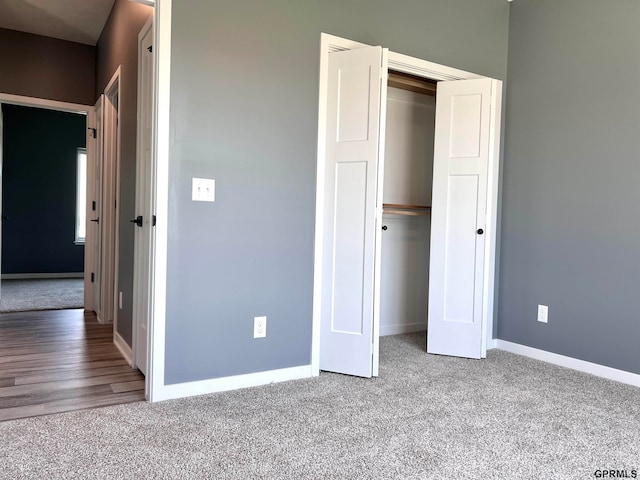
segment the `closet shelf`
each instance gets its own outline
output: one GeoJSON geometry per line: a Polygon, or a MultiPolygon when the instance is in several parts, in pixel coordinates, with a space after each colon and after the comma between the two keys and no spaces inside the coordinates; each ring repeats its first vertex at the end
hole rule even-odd
{"type": "Polygon", "coordinates": [[[390,214],[412,216],[423,216],[430,215],[431,210],[430,206],[413,205],[401,204],[383,204],[383,214],[390,214]]]}
{"type": "Polygon", "coordinates": [[[410,91],[435,97],[437,88],[437,82],[413,75],[395,71],[389,71],[388,80],[388,86],[410,91]]]}

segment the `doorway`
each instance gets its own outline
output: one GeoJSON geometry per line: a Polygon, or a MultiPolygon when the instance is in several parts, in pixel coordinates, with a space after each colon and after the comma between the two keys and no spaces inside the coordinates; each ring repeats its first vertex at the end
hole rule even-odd
{"type": "Polygon", "coordinates": [[[430,239],[428,305],[429,338],[427,350],[431,353],[484,358],[493,317],[493,283],[501,102],[501,82],[382,49],[323,34],[321,56],[314,296],[314,327],[312,359],[315,374],[321,369],[366,377],[378,375],[380,322],[381,246],[383,204],[388,70],[438,82],[436,121],[432,215],[430,239]]]}
{"type": "Polygon", "coordinates": [[[430,228],[433,173],[433,151],[435,128],[435,104],[436,82],[426,80],[390,71],[387,93],[383,205],[381,242],[380,291],[380,336],[419,332],[425,332],[427,328],[430,228]]]}
{"type": "MultiPolygon", "coordinates": [[[[91,286],[94,270],[95,239],[101,237],[90,227],[99,223],[90,221],[94,215],[102,215],[96,200],[101,197],[102,188],[95,189],[96,152],[103,149],[97,147],[98,134],[94,108],[86,106],[10,95],[0,94],[0,103],[21,109],[32,108],[48,112],[81,117],[80,135],[85,137],[81,148],[74,145],[72,155],[74,176],[66,182],[71,184],[74,207],[73,218],[67,219],[69,242],[77,243],[84,238],[85,252],[79,260],[84,272],[84,279],[77,279],[85,285],[84,308],[69,309],[0,313],[0,343],[2,347],[0,376],[5,380],[0,386],[0,421],[10,419],[143,400],[145,395],[144,379],[119,352],[114,343],[113,324],[99,323],[93,311],[93,290],[91,286]]],[[[47,178],[53,183],[65,183],[64,179],[55,182],[51,171],[47,178]]],[[[63,223],[54,215],[50,215],[52,221],[63,223]]],[[[34,135],[24,124],[24,133],[34,135]]],[[[55,164],[56,169],[64,170],[61,165],[55,164]]]]}
{"type": "Polygon", "coordinates": [[[0,103],[3,116],[1,153],[2,159],[2,215],[3,231],[1,236],[4,241],[1,258],[3,294],[0,303],[0,312],[78,308],[84,308],[84,251],[86,239],[86,168],[87,164],[86,143],[86,112],[67,105],[45,105],[35,99],[28,99],[3,95],[0,103]]]}

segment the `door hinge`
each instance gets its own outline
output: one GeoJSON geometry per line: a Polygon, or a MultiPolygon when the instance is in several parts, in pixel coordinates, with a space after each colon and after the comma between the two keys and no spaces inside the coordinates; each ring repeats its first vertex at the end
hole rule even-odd
{"type": "Polygon", "coordinates": [[[96,209],[96,201],[94,201],[96,200],[92,201],[92,210],[95,211],[96,209]]]}
{"type": "Polygon", "coordinates": [[[91,274],[91,283],[94,283],[95,279],[95,274],[93,271],[91,274]]]}
{"type": "Polygon", "coordinates": [[[88,130],[90,130],[92,133],[92,138],[97,138],[97,129],[95,128],[89,127],[88,130]]]}
{"type": "Polygon", "coordinates": [[[148,47],[147,48],[148,52],[151,53],[153,52],[153,46],[151,45],[148,47]]]}
{"type": "Polygon", "coordinates": [[[156,215],[153,215],[152,218],[152,226],[156,226],[156,215]]]}

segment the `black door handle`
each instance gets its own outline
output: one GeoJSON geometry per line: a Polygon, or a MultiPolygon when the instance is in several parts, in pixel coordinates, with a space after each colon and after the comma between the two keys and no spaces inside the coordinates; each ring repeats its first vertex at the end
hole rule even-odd
{"type": "Polygon", "coordinates": [[[383,225],[382,228],[383,231],[386,231],[388,229],[387,225],[383,225]]]}
{"type": "Polygon", "coordinates": [[[143,225],[143,218],[142,216],[138,216],[134,219],[129,221],[132,223],[135,223],[138,227],[142,227],[143,225]]]}
{"type": "Polygon", "coordinates": [[[99,221],[99,216],[98,218],[89,220],[92,222],[99,223],[100,219],[99,221]]]}
{"type": "Polygon", "coordinates": [[[481,228],[477,230],[477,234],[482,235],[484,232],[485,231],[481,228]]]}

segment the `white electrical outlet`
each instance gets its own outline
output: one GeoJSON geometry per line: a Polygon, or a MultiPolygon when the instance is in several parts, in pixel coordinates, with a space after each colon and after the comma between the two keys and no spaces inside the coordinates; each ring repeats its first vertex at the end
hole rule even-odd
{"type": "Polygon", "coordinates": [[[544,323],[548,323],[548,306],[544,305],[538,305],[537,317],[537,321],[540,322],[544,323]]]}
{"type": "Polygon", "coordinates": [[[123,293],[121,290],[119,293],[119,309],[121,310],[123,307],[123,293]]]}
{"type": "Polygon", "coordinates": [[[192,180],[192,200],[196,201],[215,202],[215,180],[212,179],[194,178],[192,180]]]}
{"type": "Polygon", "coordinates": [[[254,317],[254,338],[262,338],[266,337],[266,333],[267,317],[265,316],[260,316],[258,317],[254,317]]]}

